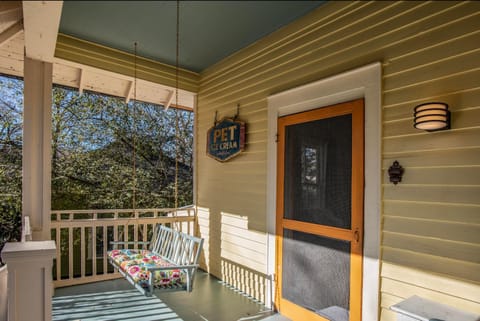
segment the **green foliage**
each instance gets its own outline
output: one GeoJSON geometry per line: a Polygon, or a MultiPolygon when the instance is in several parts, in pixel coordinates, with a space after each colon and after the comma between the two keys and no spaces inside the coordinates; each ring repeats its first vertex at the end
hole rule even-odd
{"type": "MultiPolygon", "coordinates": [[[[3,93],[0,96],[0,252],[6,242],[20,240],[21,226],[21,208],[22,154],[22,130],[23,92],[20,80],[7,78],[0,79],[0,91],[3,93]]],[[[3,263],[0,258],[0,265],[3,263]]]]}
{"type": "MultiPolygon", "coordinates": [[[[16,241],[20,241],[21,233],[21,204],[18,198],[8,197],[0,200],[0,252],[6,242],[16,241]]],[[[0,265],[3,264],[0,257],[0,265]]]]}
{"type": "Polygon", "coordinates": [[[6,78],[0,78],[0,91],[3,95],[0,95],[0,195],[2,198],[21,197],[22,150],[22,134],[23,88],[21,80],[6,78]]]}
{"type": "Polygon", "coordinates": [[[135,208],[174,207],[175,159],[178,149],[179,169],[179,206],[187,205],[192,203],[192,154],[193,113],[171,109],[166,111],[160,106],[138,102],[126,103],[118,98],[90,93],[79,94],[68,89],[56,87],[54,91],[52,138],[52,209],[87,209],[132,208],[135,199],[135,208]],[[176,120],[182,130],[175,131],[176,120]]]}
{"type": "MultiPolygon", "coordinates": [[[[179,206],[191,204],[193,198],[192,165],[193,125],[193,113],[172,108],[167,111],[161,106],[133,101],[127,104],[122,99],[88,92],[81,94],[68,88],[54,87],[52,101],[52,210],[132,208],[135,199],[135,208],[174,207],[175,171],[175,159],[178,159],[178,168],[179,206]]],[[[23,81],[0,76],[0,199],[11,198],[21,203],[23,81]]]]}

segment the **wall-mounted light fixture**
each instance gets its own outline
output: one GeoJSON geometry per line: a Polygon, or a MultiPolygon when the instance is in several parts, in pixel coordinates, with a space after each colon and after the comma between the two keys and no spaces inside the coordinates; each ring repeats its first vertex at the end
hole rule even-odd
{"type": "Polygon", "coordinates": [[[399,162],[395,160],[391,166],[389,167],[388,172],[390,182],[391,182],[395,185],[401,182],[404,171],[403,167],[399,164],[399,162]]]}
{"type": "Polygon", "coordinates": [[[427,131],[436,131],[441,130],[450,129],[450,112],[446,103],[434,102],[430,103],[426,103],[418,105],[414,109],[414,126],[415,128],[427,131]]]}

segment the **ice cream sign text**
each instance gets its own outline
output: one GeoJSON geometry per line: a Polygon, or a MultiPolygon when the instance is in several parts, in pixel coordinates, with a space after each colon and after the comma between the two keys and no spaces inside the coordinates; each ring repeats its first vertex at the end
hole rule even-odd
{"type": "Polygon", "coordinates": [[[207,133],[207,155],[219,161],[223,162],[228,160],[242,152],[244,150],[245,142],[245,123],[226,118],[225,118],[209,129],[207,133]]]}

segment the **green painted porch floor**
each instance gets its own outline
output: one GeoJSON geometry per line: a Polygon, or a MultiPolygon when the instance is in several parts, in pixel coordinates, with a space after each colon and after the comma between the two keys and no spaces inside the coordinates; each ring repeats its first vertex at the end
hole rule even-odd
{"type": "Polygon", "coordinates": [[[289,321],[281,316],[273,313],[262,304],[256,302],[245,295],[226,286],[219,280],[202,271],[197,271],[193,293],[179,292],[156,293],[151,297],[145,297],[136,290],[125,279],[120,279],[93,283],[56,289],[52,305],[52,321],[98,321],[102,320],[119,321],[234,321],[253,321],[257,320],[274,321],[289,321]]]}

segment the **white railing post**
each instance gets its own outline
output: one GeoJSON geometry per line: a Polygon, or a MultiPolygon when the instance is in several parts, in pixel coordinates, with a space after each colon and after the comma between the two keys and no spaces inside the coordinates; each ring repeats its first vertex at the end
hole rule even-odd
{"type": "Polygon", "coordinates": [[[28,321],[32,320],[41,321],[51,321],[52,278],[52,266],[56,251],[55,244],[53,241],[33,241],[31,242],[13,242],[5,244],[2,253],[2,257],[7,264],[8,274],[8,321],[28,321]]]}

